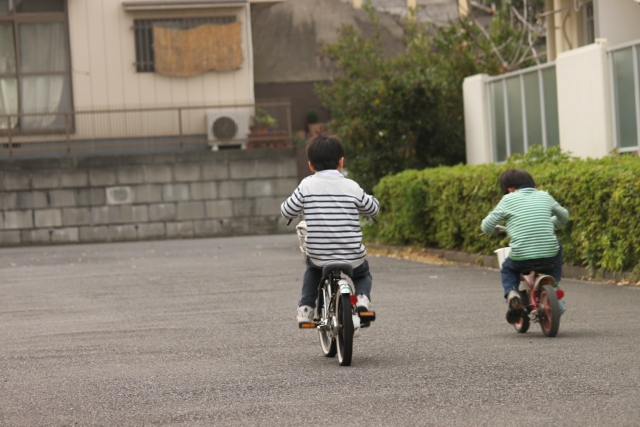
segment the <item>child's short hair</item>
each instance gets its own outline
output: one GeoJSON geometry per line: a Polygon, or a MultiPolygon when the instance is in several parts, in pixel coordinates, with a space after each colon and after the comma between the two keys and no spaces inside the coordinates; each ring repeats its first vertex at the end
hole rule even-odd
{"type": "Polygon", "coordinates": [[[320,133],[310,141],[307,147],[307,155],[308,159],[316,170],[317,171],[337,169],[340,159],[344,157],[344,148],[341,142],[337,136],[326,133],[320,133]]]}
{"type": "Polygon", "coordinates": [[[525,187],[535,187],[535,182],[532,176],[527,172],[523,170],[515,169],[508,169],[502,173],[499,179],[500,185],[501,190],[504,195],[508,194],[508,189],[511,188],[519,189],[525,187]]]}

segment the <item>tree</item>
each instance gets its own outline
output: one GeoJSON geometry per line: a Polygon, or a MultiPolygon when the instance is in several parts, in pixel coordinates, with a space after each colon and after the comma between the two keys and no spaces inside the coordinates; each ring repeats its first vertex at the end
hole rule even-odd
{"type": "MultiPolygon", "coordinates": [[[[347,151],[347,170],[369,192],[381,177],[407,169],[457,164],[465,161],[462,85],[464,77],[483,72],[497,74],[533,64],[541,55],[529,59],[531,48],[520,42],[531,37],[531,27],[512,16],[515,6],[509,1],[504,1],[495,11],[490,28],[485,29],[471,16],[441,28],[408,20],[405,25],[406,50],[392,59],[383,55],[379,34],[369,40],[353,27],[344,27],[337,43],[324,47],[323,53],[335,62],[338,75],[331,86],[317,86],[316,90],[323,103],[331,112],[333,118],[329,125],[330,129],[341,137],[347,151]]],[[[372,8],[368,6],[371,19],[376,25],[376,17],[372,8]]],[[[529,7],[525,0],[523,6],[529,7]]]]}

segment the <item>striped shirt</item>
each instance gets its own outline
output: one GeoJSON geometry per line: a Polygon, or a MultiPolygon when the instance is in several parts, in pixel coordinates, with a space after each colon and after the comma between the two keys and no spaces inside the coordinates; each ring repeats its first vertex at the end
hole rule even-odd
{"type": "Polygon", "coordinates": [[[506,227],[510,242],[511,251],[509,257],[514,260],[526,260],[540,258],[546,258],[554,256],[558,253],[559,245],[557,238],[554,233],[554,228],[561,228],[569,219],[569,212],[563,207],[547,192],[528,187],[519,189],[512,193],[505,195],[494,209],[482,222],[482,228],[485,234],[492,234],[495,227],[501,220],[506,220],[506,227]]]}
{"type": "Polygon", "coordinates": [[[319,172],[304,179],[292,195],[281,206],[281,213],[286,218],[294,218],[304,213],[307,226],[306,247],[308,256],[316,266],[321,267],[332,261],[349,262],[354,268],[363,263],[367,252],[362,242],[362,233],[360,225],[359,215],[374,217],[379,212],[379,203],[374,197],[369,195],[354,181],[346,178],[336,170],[319,172]]]}

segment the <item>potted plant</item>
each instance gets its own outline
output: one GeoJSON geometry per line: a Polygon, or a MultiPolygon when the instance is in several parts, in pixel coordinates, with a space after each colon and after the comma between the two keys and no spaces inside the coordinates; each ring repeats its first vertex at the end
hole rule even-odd
{"type": "Polygon", "coordinates": [[[324,129],[324,123],[319,123],[319,116],[318,112],[314,110],[310,110],[306,115],[309,136],[310,138],[323,131],[324,129]]]}
{"type": "Polygon", "coordinates": [[[265,109],[258,107],[256,110],[255,114],[251,119],[252,124],[250,128],[251,132],[256,133],[265,133],[271,128],[276,127],[277,123],[276,119],[271,116],[265,109]]]}

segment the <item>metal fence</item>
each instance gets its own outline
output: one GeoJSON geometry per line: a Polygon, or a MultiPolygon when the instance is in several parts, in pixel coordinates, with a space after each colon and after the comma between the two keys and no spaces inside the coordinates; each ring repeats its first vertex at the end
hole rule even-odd
{"type": "Polygon", "coordinates": [[[488,106],[491,138],[494,161],[501,161],[515,153],[525,154],[532,145],[541,145],[546,148],[559,145],[559,129],[555,62],[518,71],[489,78],[487,82],[488,106]]]}
{"type": "Polygon", "coordinates": [[[269,102],[253,104],[213,106],[192,106],[106,110],[79,110],[67,112],[38,112],[7,114],[0,114],[0,159],[76,156],[165,152],[199,151],[232,148],[247,148],[288,146],[292,143],[291,109],[289,102],[269,102]],[[269,128],[252,126],[253,118],[257,112],[267,112],[275,121],[269,128]]]}
{"type": "Polygon", "coordinates": [[[640,145],[640,39],[630,43],[609,48],[609,61],[610,67],[614,140],[619,152],[637,152],[640,145]]]}

